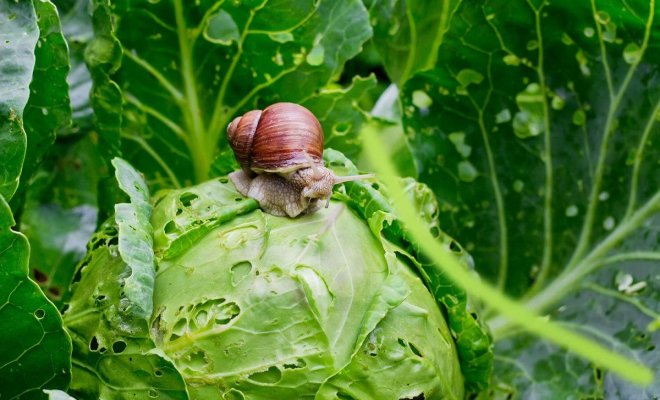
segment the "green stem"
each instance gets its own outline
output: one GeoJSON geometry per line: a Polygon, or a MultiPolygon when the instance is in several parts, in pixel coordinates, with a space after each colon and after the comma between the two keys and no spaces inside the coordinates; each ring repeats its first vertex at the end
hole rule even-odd
{"type": "Polygon", "coordinates": [[[220,89],[213,111],[212,117],[209,126],[210,142],[206,145],[214,150],[224,129],[230,115],[222,108],[226,103],[227,90],[236,68],[241,58],[243,50],[243,44],[249,31],[249,28],[256,12],[255,10],[250,10],[250,14],[247,20],[238,43],[237,52],[234,56],[230,65],[223,79],[220,89]]]}
{"type": "Polygon", "coordinates": [[[624,218],[629,217],[632,213],[636,204],[642,158],[645,148],[647,142],[653,127],[657,119],[658,113],[660,113],[660,101],[659,99],[648,120],[641,138],[637,149],[635,153],[635,159],[633,168],[629,200],[627,209],[624,218]]]}
{"type": "Polygon", "coordinates": [[[551,267],[553,250],[553,170],[551,139],[551,129],[549,115],[549,110],[547,96],[547,86],[544,73],[544,63],[543,40],[541,32],[541,24],[540,15],[543,7],[535,11],[535,27],[537,35],[537,40],[539,48],[538,53],[537,68],[537,72],[543,100],[542,104],[543,108],[544,140],[543,159],[545,171],[544,194],[544,243],[543,253],[540,270],[533,285],[529,290],[528,294],[537,292],[545,283],[549,275],[551,267]]]}
{"type": "Polygon", "coordinates": [[[163,170],[176,189],[183,187],[180,182],[174,173],[154,149],[143,138],[139,136],[122,133],[121,137],[135,142],[141,146],[157,163],[163,170]]]}
{"type": "Polygon", "coordinates": [[[184,85],[185,99],[181,107],[187,127],[190,133],[190,142],[191,156],[195,173],[195,177],[198,182],[207,180],[211,163],[211,159],[205,138],[206,132],[203,123],[202,115],[197,94],[194,72],[192,64],[192,50],[189,45],[189,39],[184,14],[182,0],[174,0],[175,16],[179,43],[181,62],[181,72],[184,85]]]}
{"type": "Polygon", "coordinates": [[[613,125],[615,117],[627,88],[633,76],[647,49],[654,17],[655,0],[650,1],[649,17],[647,21],[643,42],[640,51],[639,56],[628,70],[626,75],[613,101],[611,101],[604,129],[602,142],[600,147],[599,156],[591,192],[589,198],[587,211],[582,230],[575,250],[566,268],[570,269],[579,264],[582,257],[587,251],[590,244],[593,224],[598,204],[598,196],[601,189],[602,181],[605,168],[610,138],[615,130],[613,125]]]}

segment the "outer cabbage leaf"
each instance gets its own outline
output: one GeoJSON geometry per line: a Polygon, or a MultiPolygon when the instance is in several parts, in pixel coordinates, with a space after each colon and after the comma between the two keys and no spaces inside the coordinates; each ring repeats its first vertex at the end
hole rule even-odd
{"type": "MultiPolygon", "coordinates": [[[[419,274],[439,305],[443,308],[457,346],[462,372],[465,378],[467,388],[472,391],[480,391],[488,386],[492,370],[493,358],[492,342],[487,329],[468,303],[465,292],[455,286],[442,272],[431,263],[425,263],[421,253],[395,215],[393,210],[387,199],[387,193],[376,184],[371,185],[364,182],[357,181],[345,183],[346,192],[335,196],[345,201],[369,222],[376,234],[381,234],[395,245],[390,249],[407,258],[409,265],[419,274]]],[[[441,242],[457,256],[462,259],[466,268],[472,268],[472,257],[462,249],[459,244],[440,229],[438,222],[438,207],[434,196],[428,187],[407,177],[406,182],[406,191],[418,210],[422,219],[428,223],[429,228],[437,238],[441,242]]],[[[339,152],[329,149],[324,154],[325,159],[338,175],[357,174],[357,170],[353,164],[339,152]]]]}
{"type": "Polygon", "coordinates": [[[80,266],[74,280],[74,293],[64,314],[64,322],[73,342],[73,371],[72,382],[69,392],[78,399],[128,399],[156,397],[166,399],[188,399],[185,383],[176,369],[166,356],[153,351],[154,345],[148,334],[148,324],[144,319],[125,311],[132,305],[123,292],[126,278],[132,274],[132,270],[120,257],[117,245],[119,241],[117,227],[111,219],[94,235],[88,245],[89,253],[80,266]]]}
{"type": "Polygon", "coordinates": [[[3,93],[0,97],[0,161],[0,195],[10,200],[18,186],[18,182],[25,156],[26,142],[23,120],[24,111],[29,95],[29,87],[35,62],[34,49],[39,37],[39,32],[34,7],[31,1],[18,2],[0,2],[0,39],[3,45],[0,51],[0,68],[3,72],[0,76],[0,87],[3,93]]]}
{"type": "Polygon", "coordinates": [[[94,22],[96,37],[88,48],[87,57],[95,84],[92,97],[102,135],[116,144],[121,127],[124,143],[124,156],[135,163],[159,187],[181,186],[181,182],[206,180],[218,146],[223,147],[226,126],[235,116],[249,109],[279,101],[301,101],[308,98],[338,75],[345,61],[355,55],[371,34],[366,11],[359,0],[328,1],[298,0],[293,3],[284,1],[218,2],[139,2],[117,1],[109,8],[107,1],[95,1],[94,22]]]}
{"type": "MultiPolygon", "coordinates": [[[[658,259],[657,235],[649,221],[660,209],[660,177],[655,160],[660,159],[660,148],[654,145],[657,138],[660,103],[658,84],[658,29],[657,6],[654,2],[598,1],[585,2],[487,1],[482,4],[463,2],[452,17],[434,69],[410,79],[402,93],[405,128],[421,167],[420,179],[432,186],[441,202],[441,219],[474,256],[479,271],[517,297],[529,291],[524,299],[532,309],[549,311],[562,306],[564,296],[581,289],[579,282],[602,267],[609,257],[618,257],[623,264],[636,259],[658,259]],[[643,240],[620,246],[634,235],[648,237],[643,240]]],[[[510,324],[498,317],[489,321],[496,336],[509,333],[510,324]]],[[[592,320],[586,315],[577,316],[571,321],[587,330],[592,320]]],[[[614,377],[605,377],[619,387],[626,385],[614,377]]],[[[613,394],[611,385],[605,387],[605,397],[613,394]]],[[[597,392],[592,379],[590,388],[582,392],[597,392]]],[[[635,345],[630,336],[620,344],[635,345]]],[[[539,346],[527,341],[530,353],[539,346]]],[[[647,318],[637,314],[632,320],[647,318]]]]}
{"type": "Polygon", "coordinates": [[[47,299],[36,284],[28,276],[29,244],[26,237],[10,228],[15,224],[10,208],[3,196],[0,196],[0,304],[0,341],[3,345],[0,354],[0,393],[3,399],[41,399],[46,397],[42,389],[64,389],[68,386],[71,375],[71,341],[62,326],[62,319],[57,309],[47,299]]]}

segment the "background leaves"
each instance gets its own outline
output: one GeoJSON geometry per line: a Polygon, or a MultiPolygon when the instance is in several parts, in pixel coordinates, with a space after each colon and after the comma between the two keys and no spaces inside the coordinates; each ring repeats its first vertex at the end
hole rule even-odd
{"type": "Polygon", "coordinates": [[[23,125],[23,112],[29,96],[29,86],[35,61],[34,49],[39,33],[34,8],[31,2],[14,3],[10,2],[3,2],[0,6],[0,17],[2,21],[0,28],[0,38],[3,44],[0,68],[3,72],[0,76],[0,86],[4,94],[0,99],[0,159],[4,160],[0,166],[0,195],[10,200],[17,187],[25,154],[26,141],[23,125]]]}
{"type": "MultiPolygon", "coordinates": [[[[656,5],[652,2],[520,2],[487,1],[477,7],[463,2],[452,18],[434,70],[418,74],[405,85],[402,97],[406,133],[422,170],[419,178],[430,185],[443,203],[441,218],[445,226],[474,256],[478,270],[517,297],[527,292],[526,302],[535,310],[563,309],[573,303],[562,298],[571,290],[587,304],[600,301],[600,295],[577,284],[582,278],[599,269],[613,250],[620,251],[619,269],[628,270],[628,259],[657,258],[658,232],[648,220],[659,211],[660,178],[657,172],[657,117],[660,94],[658,87],[657,29],[656,5]],[[632,240],[632,236],[643,236],[645,240],[632,240]]],[[[504,357],[521,355],[528,350],[536,360],[526,368],[541,368],[543,351],[535,341],[518,341],[499,348],[504,357]]],[[[579,326],[594,327],[617,307],[616,302],[610,307],[572,314],[568,320],[579,326]]],[[[635,346],[633,336],[605,327],[606,337],[618,337],[615,347],[606,339],[604,343],[626,353],[624,345],[635,346]]],[[[630,317],[635,331],[644,332],[651,316],[635,311],[630,317]]],[[[507,334],[509,327],[500,317],[490,321],[496,336],[507,334]]],[[[614,278],[611,274],[588,279],[612,288],[614,278]]],[[[642,301],[653,294],[645,289],[634,295],[642,301]]],[[[585,392],[598,393],[594,387],[599,385],[594,377],[585,392]]],[[[551,379],[561,372],[547,369],[542,374],[551,379]]],[[[650,340],[657,343],[659,335],[646,331],[650,340]]],[[[652,279],[646,274],[633,279],[652,279]]],[[[555,317],[564,320],[562,312],[555,317]]]]}
{"type": "Polygon", "coordinates": [[[46,398],[41,389],[66,389],[70,381],[71,361],[70,357],[71,341],[62,326],[62,319],[57,309],[49,302],[36,284],[28,278],[29,244],[25,236],[10,229],[15,223],[10,209],[4,197],[0,196],[0,305],[0,342],[4,344],[0,349],[0,385],[2,396],[10,399],[19,398],[46,398]]]}

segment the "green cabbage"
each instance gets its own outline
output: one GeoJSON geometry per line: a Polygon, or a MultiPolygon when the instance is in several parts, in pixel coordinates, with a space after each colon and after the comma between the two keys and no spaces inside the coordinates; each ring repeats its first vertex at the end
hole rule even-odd
{"type": "MultiPolygon", "coordinates": [[[[260,211],[253,200],[241,197],[224,177],[189,188],[162,192],[155,197],[151,220],[155,277],[153,288],[153,311],[150,318],[140,318],[126,292],[132,268],[121,255],[133,252],[131,259],[151,260],[138,252],[142,246],[122,246],[122,229],[136,230],[134,226],[108,221],[90,241],[89,252],[76,275],[73,293],[63,319],[73,339],[74,363],[71,393],[81,399],[159,398],[164,399],[462,399],[465,392],[465,360],[460,360],[455,343],[462,334],[450,330],[444,319],[457,313],[439,304],[415,272],[420,265],[407,251],[385,238],[388,214],[380,211],[365,221],[365,209],[355,205],[346,192],[337,194],[327,209],[296,219],[271,216],[260,211]]],[[[493,354],[482,354],[477,351],[467,357],[486,359],[493,354]]]]}

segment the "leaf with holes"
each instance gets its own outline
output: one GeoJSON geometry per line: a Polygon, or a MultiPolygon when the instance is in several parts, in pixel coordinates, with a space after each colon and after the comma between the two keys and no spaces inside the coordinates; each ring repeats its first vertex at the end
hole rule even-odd
{"type": "Polygon", "coordinates": [[[15,223],[10,209],[4,197],[0,195],[0,304],[0,342],[2,346],[0,353],[0,387],[3,398],[39,399],[46,398],[41,389],[64,389],[68,386],[71,376],[71,341],[62,326],[62,319],[57,309],[47,299],[36,284],[28,276],[29,244],[25,236],[10,229],[15,223]]]}
{"type": "Polygon", "coordinates": [[[124,392],[138,397],[140,393],[183,395],[180,391],[153,386],[165,381],[152,379],[156,371],[145,364],[148,356],[151,364],[169,362],[185,381],[190,398],[211,399],[232,397],[286,399],[302,397],[335,398],[340,395],[358,399],[365,390],[377,397],[400,398],[423,395],[427,398],[462,397],[464,392],[462,371],[452,333],[433,297],[403,259],[397,258],[395,247],[379,234],[383,225],[370,224],[341,201],[333,201],[328,209],[297,219],[275,217],[259,211],[254,200],[241,197],[227,178],[223,177],[183,189],[162,191],[156,196],[152,219],[157,270],[153,295],[155,311],[148,321],[121,311],[127,302],[123,282],[131,270],[117,254],[117,229],[110,220],[90,243],[88,256],[83,262],[65,320],[74,342],[74,382],[71,393],[82,398],[114,398],[124,392]],[[389,370],[397,379],[382,385],[383,375],[361,372],[364,361],[377,370],[389,370]],[[358,375],[365,386],[351,388],[345,384],[358,375]],[[147,380],[138,393],[138,375],[147,380]]]}
{"type": "MultiPolygon", "coordinates": [[[[656,146],[660,108],[660,92],[658,84],[658,21],[655,2],[596,1],[584,2],[488,1],[480,5],[462,2],[450,21],[449,29],[439,50],[441,56],[432,71],[418,74],[407,83],[402,94],[405,127],[422,170],[419,178],[433,187],[441,202],[443,228],[452,232],[474,256],[479,271],[514,296],[525,295],[524,300],[533,310],[548,311],[563,305],[565,295],[580,290],[580,281],[614,258],[624,266],[637,259],[657,259],[657,232],[648,221],[660,211],[660,174],[656,173],[660,147],[656,146]],[[620,246],[637,234],[648,237],[631,247],[620,246]]],[[[511,325],[500,317],[489,320],[496,336],[508,333],[511,325]]],[[[575,319],[587,324],[586,315],[575,319]]],[[[633,346],[628,337],[621,342],[633,346]]]]}
{"type": "Polygon", "coordinates": [[[79,399],[125,399],[144,398],[189,399],[186,387],[180,374],[167,357],[154,351],[154,343],[149,337],[147,320],[123,311],[131,304],[124,291],[125,279],[134,272],[122,259],[117,248],[119,240],[117,225],[109,219],[92,238],[89,244],[89,253],[79,268],[74,281],[75,291],[64,314],[64,323],[73,341],[73,373],[69,393],[79,399]]]}
{"type": "Polygon", "coordinates": [[[111,8],[105,0],[95,2],[94,23],[96,36],[88,48],[87,57],[95,83],[92,98],[103,135],[115,143],[121,129],[124,156],[146,173],[150,181],[162,187],[181,186],[181,182],[201,182],[207,178],[218,147],[226,147],[225,130],[232,118],[249,109],[279,101],[303,101],[325,86],[340,72],[345,61],[355,55],[371,34],[366,11],[359,0],[298,0],[294,2],[190,2],[116,1],[111,8]],[[120,90],[125,104],[118,97],[120,90]]]}

